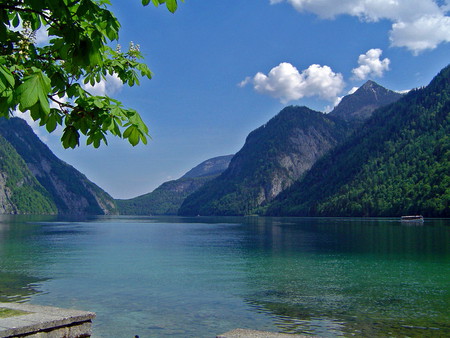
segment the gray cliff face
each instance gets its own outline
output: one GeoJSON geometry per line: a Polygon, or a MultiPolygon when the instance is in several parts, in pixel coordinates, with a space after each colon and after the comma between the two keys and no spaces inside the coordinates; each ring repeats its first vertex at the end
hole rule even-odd
{"type": "Polygon", "coordinates": [[[348,133],[347,124],[339,120],[330,118],[325,114],[311,110],[305,107],[287,107],[266,124],[249,134],[243,147],[232,159],[228,168],[217,178],[209,183],[187,198],[180,209],[180,215],[240,215],[252,213],[259,207],[271,201],[303,175],[324,154],[338,143],[348,133]]]}
{"type": "Polygon", "coordinates": [[[3,172],[0,172],[0,214],[15,214],[16,209],[14,205],[12,204],[10,199],[11,197],[11,193],[10,189],[6,186],[7,176],[7,174],[3,172]]]}
{"type": "Polygon", "coordinates": [[[181,195],[195,191],[195,190],[201,186],[200,182],[204,181],[189,179],[183,179],[182,177],[182,179],[166,182],[156,189],[163,189],[168,192],[174,193],[176,195],[181,195]],[[199,182],[199,184],[196,184],[196,182],[199,182]]]}
{"type": "Polygon", "coordinates": [[[82,174],[74,168],[56,157],[51,151],[34,133],[24,120],[17,118],[13,118],[9,120],[3,119],[0,120],[0,134],[14,147],[17,152],[23,159],[31,172],[50,195],[55,203],[60,214],[93,214],[97,215],[102,214],[112,214],[116,213],[116,208],[114,199],[89,180],[82,174]]]}
{"type": "MultiPolygon", "coordinates": [[[[257,189],[259,192],[256,201],[257,206],[261,205],[274,199],[284,190],[291,186],[300,176],[310,169],[315,162],[325,153],[336,145],[339,139],[325,128],[310,127],[306,125],[290,129],[286,129],[284,136],[280,135],[278,140],[284,143],[276,152],[275,151],[273,156],[268,156],[264,159],[264,163],[267,167],[257,189]],[[286,137],[283,142],[282,137],[286,137]]],[[[233,180],[238,177],[243,177],[249,186],[258,181],[258,176],[262,176],[262,173],[254,172],[245,172],[245,168],[252,165],[249,161],[252,161],[250,154],[256,150],[253,147],[246,144],[230,165],[229,172],[226,173],[228,179],[233,180]]],[[[267,149],[267,154],[270,154],[271,150],[267,149]]],[[[253,143],[249,139],[248,144],[253,143]]]]}
{"type": "Polygon", "coordinates": [[[59,170],[61,170],[67,174],[72,176],[69,180],[74,180],[79,186],[77,187],[67,182],[66,175],[56,174],[54,168],[55,164],[50,161],[46,158],[42,158],[39,162],[29,162],[28,166],[35,177],[40,181],[45,182],[52,192],[53,191],[59,200],[62,213],[67,214],[83,214],[87,213],[102,214],[106,215],[115,213],[116,206],[114,200],[106,193],[86,178],[85,176],[69,165],[61,161],[59,170]]]}
{"type": "Polygon", "coordinates": [[[10,143],[0,135],[0,214],[55,214],[57,210],[56,207],[47,191],[42,187],[29,169],[25,162],[10,143]]]}

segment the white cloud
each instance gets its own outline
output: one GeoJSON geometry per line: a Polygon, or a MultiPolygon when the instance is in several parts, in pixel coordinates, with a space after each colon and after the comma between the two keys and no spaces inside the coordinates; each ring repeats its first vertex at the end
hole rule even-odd
{"type": "Polygon", "coordinates": [[[344,96],[338,96],[340,97],[336,97],[333,103],[330,105],[325,106],[323,110],[324,113],[328,113],[332,111],[341,101],[343,97],[344,96]]]}
{"type": "Polygon", "coordinates": [[[110,75],[106,75],[106,80],[103,79],[99,82],[94,84],[93,86],[89,83],[83,85],[83,88],[91,94],[95,96],[99,96],[112,95],[120,91],[123,86],[123,83],[116,74],[110,75]]]}
{"type": "Polygon", "coordinates": [[[353,69],[352,72],[354,74],[354,78],[360,80],[365,80],[370,76],[377,77],[381,77],[385,71],[389,70],[390,59],[386,58],[382,60],[380,58],[382,51],[381,49],[371,49],[365,53],[359,56],[358,61],[359,67],[353,69]]]}
{"type": "Polygon", "coordinates": [[[342,74],[334,73],[330,67],[314,64],[300,73],[292,64],[284,62],[271,69],[267,75],[260,72],[256,74],[253,78],[248,77],[239,84],[241,87],[251,83],[256,91],[262,94],[266,94],[278,99],[283,103],[311,96],[316,96],[329,101],[334,101],[338,95],[344,88],[344,83],[342,74]]]}
{"type": "Polygon", "coordinates": [[[411,90],[412,89],[408,89],[404,90],[396,90],[395,92],[402,94],[406,94],[410,92],[411,90]]]}
{"type": "Polygon", "coordinates": [[[348,91],[347,95],[350,95],[356,92],[359,88],[360,87],[354,87],[352,88],[348,91]]]}
{"type": "Polygon", "coordinates": [[[334,0],[270,0],[271,5],[283,2],[289,3],[297,10],[303,12],[311,12],[323,18],[331,18],[344,14],[358,17],[361,21],[374,22],[381,20],[388,20],[392,22],[392,30],[388,33],[392,46],[400,47],[404,47],[416,54],[428,49],[434,49],[441,43],[450,42],[450,17],[446,15],[450,9],[449,2],[438,2],[434,0],[342,0],[338,1],[334,0]]]}
{"type": "Polygon", "coordinates": [[[415,55],[427,49],[435,49],[441,42],[450,42],[450,17],[439,15],[432,16],[430,15],[421,17],[414,21],[408,22],[400,22],[393,24],[393,27],[390,38],[392,46],[401,47],[405,47],[412,51],[415,55]]]}

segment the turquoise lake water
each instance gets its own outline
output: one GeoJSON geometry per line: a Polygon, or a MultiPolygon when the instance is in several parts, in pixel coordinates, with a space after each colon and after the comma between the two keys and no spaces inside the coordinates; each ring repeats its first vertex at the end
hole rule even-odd
{"type": "Polygon", "coordinates": [[[288,333],[314,334],[324,337],[349,336],[450,337],[450,220],[426,220],[423,225],[403,224],[396,219],[248,218],[105,217],[81,221],[62,221],[55,218],[40,218],[1,216],[0,221],[0,301],[19,301],[92,311],[98,313],[94,323],[94,337],[212,337],[236,328],[256,329],[288,333]]]}

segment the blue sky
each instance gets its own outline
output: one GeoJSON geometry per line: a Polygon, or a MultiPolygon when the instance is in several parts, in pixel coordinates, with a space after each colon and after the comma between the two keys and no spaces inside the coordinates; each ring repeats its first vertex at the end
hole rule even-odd
{"type": "Polygon", "coordinates": [[[132,42],[139,45],[155,77],[151,80],[143,80],[140,87],[125,87],[113,79],[96,87],[99,92],[104,92],[123,101],[125,105],[138,110],[149,127],[152,139],[147,146],[140,145],[133,147],[123,140],[109,139],[109,145],[96,149],[83,145],[75,150],[62,150],[57,133],[49,135],[42,129],[37,133],[59,157],[75,167],[116,198],[128,198],[150,192],[163,182],[178,178],[194,166],[209,158],[237,152],[242,146],[248,133],[266,122],[287,105],[304,105],[320,111],[328,110],[350,91],[370,79],[392,90],[406,90],[427,84],[450,60],[450,6],[448,1],[418,0],[344,0],[337,2],[333,0],[185,0],[174,15],[161,7],[142,7],[139,0],[111,0],[113,11],[123,26],[119,42],[124,50],[132,42]]]}

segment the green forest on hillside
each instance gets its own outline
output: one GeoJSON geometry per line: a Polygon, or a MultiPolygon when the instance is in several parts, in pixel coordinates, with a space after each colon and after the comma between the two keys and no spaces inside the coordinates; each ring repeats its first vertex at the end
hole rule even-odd
{"type": "Polygon", "coordinates": [[[287,191],[280,195],[280,198],[267,209],[267,215],[328,216],[394,216],[421,213],[427,216],[440,217],[450,217],[450,67],[446,67],[432,82],[428,87],[412,91],[405,97],[394,104],[378,110],[362,129],[343,144],[329,153],[312,168],[305,177],[287,191]]]}
{"type": "Polygon", "coordinates": [[[196,190],[204,184],[214,178],[216,176],[202,176],[204,177],[183,178],[176,180],[166,182],[152,192],[132,199],[123,200],[123,199],[116,200],[117,206],[121,215],[177,215],[178,210],[181,205],[187,196],[196,190]]]}
{"type": "Polygon", "coordinates": [[[6,179],[5,186],[5,192],[9,197],[8,213],[29,214],[57,214],[56,207],[47,191],[42,187],[30,172],[26,164],[11,145],[0,135],[0,171],[6,179]]]}
{"type": "MultiPolygon", "coordinates": [[[[109,195],[87,179],[86,177],[74,168],[58,158],[52,153],[48,146],[44,144],[23,119],[17,118],[12,118],[8,119],[2,118],[0,121],[0,134],[11,148],[24,163],[25,167],[17,167],[10,162],[9,166],[14,166],[18,172],[25,170],[38,181],[39,186],[52,201],[52,205],[56,205],[59,214],[104,214],[100,204],[106,206],[110,213],[114,213],[115,209],[115,205],[113,200],[109,195]],[[28,169],[32,167],[32,172],[28,169]]],[[[28,194],[28,200],[34,201],[32,194],[28,194]]],[[[4,144],[1,144],[0,147],[5,151],[4,144]]]]}

